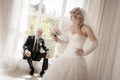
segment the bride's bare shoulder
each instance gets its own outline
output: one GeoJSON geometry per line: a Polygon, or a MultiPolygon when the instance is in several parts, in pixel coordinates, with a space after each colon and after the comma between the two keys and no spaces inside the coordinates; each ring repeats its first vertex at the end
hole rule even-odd
{"type": "Polygon", "coordinates": [[[69,29],[70,29],[75,25],[70,25],[69,29]]]}
{"type": "Polygon", "coordinates": [[[90,26],[85,24],[82,28],[83,32],[85,30],[91,30],[91,27],[90,26]]]}
{"type": "Polygon", "coordinates": [[[73,29],[74,25],[72,25],[69,27],[69,31],[71,31],[73,29]]]}

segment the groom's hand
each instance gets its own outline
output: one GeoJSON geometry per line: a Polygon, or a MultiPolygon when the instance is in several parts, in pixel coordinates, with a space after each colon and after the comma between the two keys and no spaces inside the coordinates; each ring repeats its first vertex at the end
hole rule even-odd
{"type": "Polygon", "coordinates": [[[83,56],[84,51],[82,50],[84,49],[76,49],[75,53],[77,54],[75,55],[82,56],[83,56]]]}
{"type": "Polygon", "coordinates": [[[30,57],[31,53],[29,50],[25,50],[25,52],[26,56],[30,57]]]}
{"type": "Polygon", "coordinates": [[[50,58],[50,54],[48,52],[46,55],[46,59],[50,58]]]}

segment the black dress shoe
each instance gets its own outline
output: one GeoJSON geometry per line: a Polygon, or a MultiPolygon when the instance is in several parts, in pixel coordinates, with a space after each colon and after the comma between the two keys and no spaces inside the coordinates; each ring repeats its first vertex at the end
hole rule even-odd
{"type": "Polygon", "coordinates": [[[32,75],[34,74],[34,68],[32,69],[31,70],[29,74],[32,75]]]}
{"type": "Polygon", "coordinates": [[[40,77],[43,77],[44,72],[45,73],[43,69],[40,73],[40,77]]]}
{"type": "Polygon", "coordinates": [[[40,77],[43,77],[43,74],[40,74],[40,77]]]}

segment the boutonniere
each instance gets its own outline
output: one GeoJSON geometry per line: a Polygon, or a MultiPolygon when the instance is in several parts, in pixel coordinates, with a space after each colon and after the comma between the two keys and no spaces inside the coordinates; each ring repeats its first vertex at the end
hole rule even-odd
{"type": "Polygon", "coordinates": [[[39,45],[41,46],[42,44],[40,41],[39,45]]]}
{"type": "Polygon", "coordinates": [[[43,40],[39,39],[39,45],[42,46],[42,41],[43,40]]]}

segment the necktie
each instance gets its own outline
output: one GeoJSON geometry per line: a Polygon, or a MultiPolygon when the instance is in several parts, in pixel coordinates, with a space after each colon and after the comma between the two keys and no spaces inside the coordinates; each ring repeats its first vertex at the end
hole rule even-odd
{"type": "Polygon", "coordinates": [[[35,41],[33,48],[33,51],[36,52],[37,52],[38,48],[38,44],[37,46],[38,40],[36,38],[35,41]]]}

